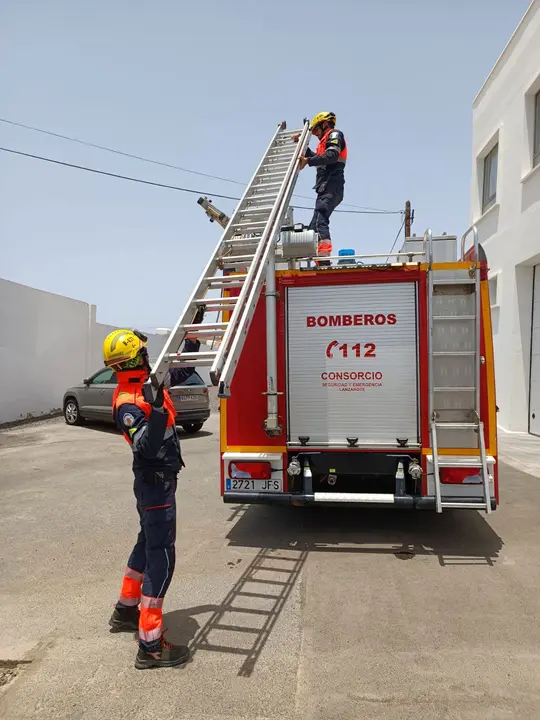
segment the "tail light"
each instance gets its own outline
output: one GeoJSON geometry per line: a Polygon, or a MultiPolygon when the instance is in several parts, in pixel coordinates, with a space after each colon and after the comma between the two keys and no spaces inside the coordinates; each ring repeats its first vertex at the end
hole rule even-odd
{"type": "Polygon", "coordinates": [[[271,479],[271,464],[268,462],[229,462],[229,477],[233,479],[262,479],[266,480],[271,479]]]}
{"type": "Polygon", "coordinates": [[[442,484],[478,484],[482,483],[482,476],[480,468],[440,468],[440,479],[442,484]]]}

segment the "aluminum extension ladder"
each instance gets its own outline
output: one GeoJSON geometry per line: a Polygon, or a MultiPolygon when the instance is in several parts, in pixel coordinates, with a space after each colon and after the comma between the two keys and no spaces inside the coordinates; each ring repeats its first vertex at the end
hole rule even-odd
{"type": "Polygon", "coordinates": [[[427,230],[424,237],[428,250],[429,398],[430,427],[433,473],[437,513],[446,508],[466,508],[484,510],[488,514],[492,512],[489,476],[485,446],[484,427],[480,413],[480,377],[481,365],[484,360],[481,356],[481,274],[477,228],[473,227],[462,237],[462,249],[467,235],[473,232],[474,263],[471,267],[457,270],[438,270],[433,268],[433,246],[431,230],[427,230]],[[481,470],[483,494],[482,502],[446,501],[442,498],[440,468],[476,467],[481,470]],[[470,448],[479,454],[461,455],[440,455],[440,435],[462,439],[449,443],[444,441],[443,446],[470,448]]]}
{"type": "Polygon", "coordinates": [[[279,125],[256,171],[226,227],[218,244],[186,304],[184,310],[153,367],[144,389],[146,398],[151,399],[164,380],[170,367],[210,366],[210,376],[214,384],[219,386],[219,396],[228,397],[233,376],[263,285],[268,264],[278,239],[299,173],[298,158],[304,154],[310,138],[309,123],[306,119],[303,129],[296,131],[287,131],[285,121],[279,125]],[[185,339],[212,340],[222,338],[218,348],[195,353],[183,352],[183,346],[185,339]],[[227,313],[229,321],[192,324],[198,308],[204,305],[207,313],[227,313]],[[233,288],[241,288],[238,297],[207,297],[211,291],[227,291],[233,288]],[[294,143],[292,137],[299,133],[298,143],[294,143]],[[219,274],[221,270],[236,274],[219,274]]]}

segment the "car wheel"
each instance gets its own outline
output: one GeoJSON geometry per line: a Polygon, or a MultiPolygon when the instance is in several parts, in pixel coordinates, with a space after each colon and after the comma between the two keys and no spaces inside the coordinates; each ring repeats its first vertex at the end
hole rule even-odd
{"type": "Polygon", "coordinates": [[[84,420],[80,414],[79,407],[77,401],[73,398],[71,398],[66,401],[64,408],[64,414],[65,422],[69,425],[73,426],[82,424],[84,420]]]}
{"type": "Polygon", "coordinates": [[[187,423],[182,425],[182,426],[184,430],[187,434],[193,434],[199,432],[203,426],[203,423],[187,423]]]}

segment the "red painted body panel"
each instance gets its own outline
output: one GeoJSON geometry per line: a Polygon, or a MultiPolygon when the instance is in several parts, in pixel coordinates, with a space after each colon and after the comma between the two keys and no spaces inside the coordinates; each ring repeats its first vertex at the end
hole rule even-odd
{"type": "MultiPolygon", "coordinates": [[[[277,289],[279,293],[277,312],[277,351],[278,363],[277,390],[282,393],[278,399],[279,420],[282,427],[282,434],[276,438],[269,438],[264,431],[263,424],[267,414],[266,383],[266,323],[264,290],[256,308],[231,386],[231,397],[222,403],[222,451],[272,451],[285,452],[287,433],[286,382],[286,295],[287,287],[385,283],[410,281],[418,283],[419,398],[421,443],[424,450],[430,448],[429,416],[428,335],[428,315],[426,285],[426,272],[416,267],[401,268],[344,270],[339,272],[308,271],[300,273],[277,273],[277,289]]],[[[485,427],[486,448],[489,448],[490,431],[488,406],[489,402],[487,368],[483,364],[481,372],[481,412],[485,427]]],[[[424,471],[422,481],[422,495],[427,495],[427,479],[424,471]]],[[[495,464],[495,488],[498,503],[497,467],[495,464]]],[[[343,448],[332,452],[355,452],[354,449],[343,448]]],[[[485,341],[482,333],[482,354],[485,354],[485,341]]],[[[287,474],[284,472],[284,491],[287,484],[287,474]]],[[[222,466],[221,490],[223,494],[223,470],[222,466]]],[[[388,452],[373,448],[370,452],[388,452]]],[[[421,463],[425,471],[425,456],[421,463]]],[[[362,447],[363,452],[370,451],[362,447]]],[[[402,452],[397,448],[393,452],[402,452]]]]}

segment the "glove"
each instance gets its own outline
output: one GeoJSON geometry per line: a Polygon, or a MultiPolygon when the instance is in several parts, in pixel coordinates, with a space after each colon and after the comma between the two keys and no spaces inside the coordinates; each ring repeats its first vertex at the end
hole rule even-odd
{"type": "Polygon", "coordinates": [[[196,314],[193,321],[193,324],[199,324],[203,321],[204,315],[206,311],[206,305],[202,305],[198,307],[196,314]]]}
{"type": "Polygon", "coordinates": [[[155,397],[152,403],[152,408],[159,409],[163,408],[164,402],[164,384],[161,384],[159,387],[155,397]]]}

